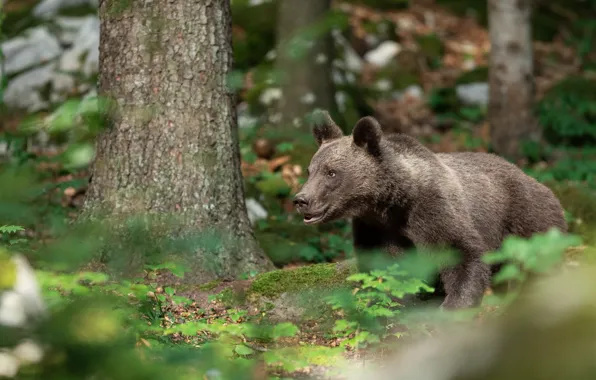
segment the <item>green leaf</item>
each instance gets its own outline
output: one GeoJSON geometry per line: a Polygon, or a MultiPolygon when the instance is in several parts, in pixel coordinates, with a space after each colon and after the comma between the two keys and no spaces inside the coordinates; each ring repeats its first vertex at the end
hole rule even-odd
{"type": "Polygon", "coordinates": [[[346,330],[353,325],[354,322],[350,322],[344,319],[339,319],[341,320],[336,320],[335,324],[332,330],[334,332],[341,332],[346,330]]]}
{"type": "Polygon", "coordinates": [[[246,355],[250,355],[254,353],[255,351],[252,349],[244,345],[240,344],[239,344],[235,346],[234,351],[239,355],[245,356],[246,355]]]}
{"type": "Polygon", "coordinates": [[[80,100],[76,99],[70,99],[65,102],[48,117],[48,131],[50,134],[64,132],[68,130],[74,126],[75,122],[75,118],[78,112],[80,104],[80,100]]]}
{"type": "Polygon", "coordinates": [[[348,277],[347,278],[348,281],[358,282],[359,281],[365,281],[370,279],[373,278],[372,276],[366,273],[358,273],[351,275],[348,277]]]}
{"type": "Polygon", "coordinates": [[[10,234],[15,233],[19,231],[23,231],[25,230],[23,227],[14,225],[2,225],[4,226],[0,226],[0,233],[6,233],[10,234]]]}
{"type": "Polygon", "coordinates": [[[293,324],[289,322],[286,322],[275,325],[274,327],[271,335],[273,340],[275,340],[281,337],[291,337],[295,335],[299,331],[298,327],[293,324]]]}
{"type": "Polygon", "coordinates": [[[512,264],[508,264],[501,269],[497,274],[496,273],[493,279],[495,283],[500,283],[511,280],[519,279],[521,275],[521,271],[516,265],[512,264]]]}
{"type": "Polygon", "coordinates": [[[94,155],[94,148],[92,144],[88,143],[82,143],[80,144],[74,144],[70,146],[64,153],[65,164],[63,165],[68,169],[75,169],[84,167],[88,165],[91,161],[94,155]]]}

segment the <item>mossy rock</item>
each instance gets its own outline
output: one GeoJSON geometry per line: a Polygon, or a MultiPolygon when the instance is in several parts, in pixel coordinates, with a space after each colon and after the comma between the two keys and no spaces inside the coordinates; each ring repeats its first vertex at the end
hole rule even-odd
{"type": "Polygon", "coordinates": [[[252,283],[248,291],[248,294],[264,296],[270,298],[275,298],[286,292],[311,292],[320,289],[332,289],[339,288],[346,285],[346,279],[350,274],[355,273],[356,269],[355,264],[351,263],[335,263],[315,264],[288,270],[277,270],[260,274],[256,278],[252,283]]]}
{"type": "Polygon", "coordinates": [[[462,73],[456,80],[455,84],[460,85],[472,83],[484,82],[484,83],[488,82],[489,78],[489,71],[487,66],[480,66],[472,70],[462,73]]]}
{"type": "Polygon", "coordinates": [[[288,270],[278,270],[260,274],[251,284],[246,293],[246,300],[260,310],[267,310],[266,318],[272,322],[289,321],[304,322],[308,320],[316,320],[320,321],[328,320],[333,310],[326,301],[326,297],[337,291],[348,289],[352,286],[346,280],[349,275],[356,272],[356,266],[354,260],[347,260],[336,264],[315,264],[288,270]]]}

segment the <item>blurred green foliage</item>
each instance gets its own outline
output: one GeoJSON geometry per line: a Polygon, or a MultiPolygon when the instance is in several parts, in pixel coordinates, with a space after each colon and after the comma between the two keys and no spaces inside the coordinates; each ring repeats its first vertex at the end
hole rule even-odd
{"type": "Polygon", "coordinates": [[[547,92],[537,105],[537,112],[540,122],[544,129],[545,136],[551,143],[556,145],[587,146],[596,144],[596,90],[596,81],[580,76],[573,76],[562,80],[547,92]]]}
{"type": "MultiPolygon", "coordinates": [[[[11,153],[0,160],[0,244],[7,253],[23,253],[34,263],[44,298],[51,310],[51,316],[29,330],[13,335],[0,330],[0,346],[8,344],[11,336],[31,335],[48,347],[48,353],[40,365],[24,367],[19,379],[198,379],[251,379],[263,361],[271,376],[289,378],[290,372],[313,365],[338,365],[347,350],[386,348],[405,343],[405,337],[432,333],[432,322],[447,319],[473,319],[470,313],[441,314],[421,308],[423,317],[404,298],[434,290],[430,280],[437,270],[433,265],[403,261],[364,273],[332,263],[352,256],[351,227],[345,220],[319,226],[307,226],[286,207],[294,192],[279,171],[263,170],[245,177],[246,195],[256,199],[268,211],[268,218],[255,222],[255,236],[277,266],[299,263],[313,264],[293,269],[283,269],[259,275],[247,274],[236,281],[249,283],[245,294],[226,286],[226,280],[188,286],[179,285],[196,248],[215,249],[220,237],[213,230],[179,237],[174,219],[153,220],[141,215],[126,221],[118,234],[104,223],[72,223],[69,214],[75,209],[62,204],[66,188],[83,189],[87,179],[85,171],[91,158],[95,136],[106,125],[101,110],[110,104],[103,98],[71,98],[52,108],[49,114],[28,115],[17,130],[2,128],[0,139],[11,153]],[[269,319],[287,294],[303,295],[317,311],[315,321],[273,322],[269,319]],[[52,144],[63,148],[58,155],[37,155],[28,148],[41,132],[47,134],[52,144]],[[323,331],[310,330],[313,324],[322,326],[323,331]],[[207,301],[193,295],[207,293],[207,301]],[[322,341],[309,341],[316,334],[322,341]]],[[[565,153],[546,166],[526,168],[527,172],[554,188],[569,216],[571,237],[551,232],[526,240],[511,238],[504,243],[502,249],[486,257],[490,262],[506,262],[494,281],[515,280],[522,284],[535,276],[550,274],[565,261],[566,250],[583,242],[587,258],[596,243],[595,147],[596,104],[593,81],[583,76],[563,79],[537,105],[536,112],[551,145],[530,147],[527,158],[534,163],[565,153]]],[[[240,93],[245,74],[250,71],[255,85],[242,95],[256,121],[256,127],[240,129],[240,145],[243,162],[254,164],[257,158],[252,145],[257,138],[267,138],[275,148],[274,159],[288,154],[291,163],[305,169],[316,147],[310,134],[271,128],[264,120],[269,107],[258,100],[265,90],[277,87],[280,74],[274,70],[274,61],[265,57],[275,46],[277,0],[249,6],[249,0],[232,1],[235,70],[229,85],[240,93]]],[[[567,42],[578,47],[583,67],[590,69],[595,22],[590,17],[594,1],[541,2],[534,17],[536,37],[551,39],[555,28],[570,28],[567,42]],[[565,17],[555,11],[555,3],[580,17],[576,22],[559,22],[565,17]]],[[[486,108],[461,104],[452,87],[434,89],[425,100],[439,121],[447,121],[454,136],[463,136],[463,147],[470,150],[483,144],[472,133],[486,118],[486,108]]],[[[369,104],[388,95],[372,87],[346,82],[336,86],[346,97],[344,116],[348,131],[358,118],[374,112],[369,104]]],[[[390,64],[373,79],[389,79],[395,91],[420,82],[418,71],[390,64]]],[[[444,47],[438,35],[428,34],[415,39],[430,69],[439,69],[444,47]]],[[[12,36],[34,24],[28,6],[6,15],[1,28],[3,36],[12,36]]],[[[398,39],[393,23],[385,19],[364,25],[382,39],[398,39]]],[[[393,10],[407,8],[409,1],[350,0],[376,9],[393,10]]],[[[335,27],[348,35],[346,18],[336,13],[305,36],[335,27]]],[[[454,84],[488,81],[488,67],[480,67],[459,75],[454,84]]],[[[483,306],[501,306],[503,311],[520,294],[516,290],[505,297],[487,296],[483,306]]],[[[486,2],[438,1],[463,11],[471,7],[482,17],[486,2]]],[[[0,270],[0,290],[14,282],[13,271],[0,270]]],[[[87,7],[74,7],[63,13],[73,15],[88,12],[87,7]]]]}

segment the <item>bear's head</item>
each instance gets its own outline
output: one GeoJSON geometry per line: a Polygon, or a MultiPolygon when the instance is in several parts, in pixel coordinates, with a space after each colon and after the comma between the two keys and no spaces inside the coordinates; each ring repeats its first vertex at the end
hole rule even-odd
{"type": "Polygon", "coordinates": [[[331,221],[341,218],[357,217],[371,211],[383,190],[384,171],[382,158],[385,142],[381,127],[377,120],[370,116],[364,117],[357,122],[350,136],[345,136],[326,110],[313,113],[313,134],[319,148],[312,158],[307,171],[308,179],[294,199],[294,204],[299,214],[303,215],[305,224],[313,224],[331,221]]]}

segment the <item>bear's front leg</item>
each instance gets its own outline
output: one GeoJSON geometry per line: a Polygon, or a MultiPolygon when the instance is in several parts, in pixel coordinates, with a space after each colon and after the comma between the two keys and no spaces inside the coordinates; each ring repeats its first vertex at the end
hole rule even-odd
{"type": "Polygon", "coordinates": [[[358,269],[361,272],[366,272],[375,268],[381,265],[377,262],[383,259],[383,254],[386,242],[385,241],[383,233],[379,231],[379,228],[371,225],[358,218],[354,218],[352,221],[353,239],[353,245],[355,250],[358,269]]]}
{"type": "Polygon", "coordinates": [[[490,266],[482,261],[481,258],[485,250],[481,244],[476,245],[467,243],[457,247],[462,254],[462,261],[453,267],[441,271],[441,279],[444,285],[446,296],[441,308],[447,309],[466,308],[479,306],[483,298],[484,293],[490,284],[490,277],[491,273],[490,266]]]}

